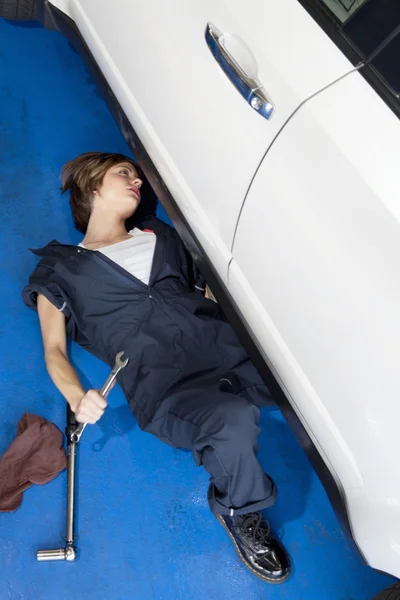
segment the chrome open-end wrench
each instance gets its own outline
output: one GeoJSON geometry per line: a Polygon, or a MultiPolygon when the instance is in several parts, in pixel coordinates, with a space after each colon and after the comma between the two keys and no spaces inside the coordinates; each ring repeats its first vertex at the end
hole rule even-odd
{"type": "MultiPolygon", "coordinates": [[[[123,351],[117,354],[115,359],[115,363],[113,368],[109,376],[100,391],[100,395],[106,398],[117,375],[129,362],[129,357],[123,360],[122,361],[123,351]]],[[[87,424],[88,423],[80,423],[75,430],[71,435],[71,442],[78,443],[87,424]]]]}
{"type": "MultiPolygon", "coordinates": [[[[63,548],[44,550],[38,550],[37,555],[37,561],[64,561],[73,562],[76,558],[76,549],[74,543],[74,520],[75,498],[75,469],[77,445],[86,424],[81,424],[69,434],[69,428],[75,421],[74,415],[68,405],[67,416],[68,414],[67,425],[68,462],[67,505],[67,519],[66,546],[63,548]]],[[[106,397],[119,371],[128,364],[129,358],[122,360],[123,352],[119,352],[116,357],[114,367],[100,391],[100,395],[106,397]]]]}

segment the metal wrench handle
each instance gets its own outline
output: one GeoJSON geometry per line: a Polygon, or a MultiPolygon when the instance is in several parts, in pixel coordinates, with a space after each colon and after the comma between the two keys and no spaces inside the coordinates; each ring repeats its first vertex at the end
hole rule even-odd
{"type": "MultiPolygon", "coordinates": [[[[119,370],[119,368],[116,372],[112,371],[100,391],[100,395],[106,398],[110,390],[111,386],[114,381],[119,370]]],[[[80,423],[72,434],[72,440],[75,442],[79,442],[81,436],[87,424],[88,423],[80,423]]]]}
{"type": "Polygon", "coordinates": [[[66,540],[67,546],[74,544],[74,525],[75,491],[75,477],[76,455],[76,444],[73,442],[69,442],[67,450],[68,454],[68,462],[67,485],[67,521],[66,540]]]}
{"type": "MultiPolygon", "coordinates": [[[[38,550],[37,555],[37,561],[74,561],[76,557],[76,549],[74,545],[74,524],[75,502],[75,485],[77,444],[87,423],[80,424],[77,428],[76,425],[75,416],[67,403],[67,426],[66,430],[68,446],[68,472],[67,495],[67,515],[66,544],[65,548],[60,548],[45,550],[38,550]]],[[[102,388],[101,387],[100,393],[103,397],[107,396],[116,377],[120,370],[128,364],[129,358],[122,360],[124,352],[120,352],[116,355],[114,367],[102,388]]]]}
{"type": "MultiPolygon", "coordinates": [[[[100,391],[100,395],[106,398],[116,377],[120,370],[124,368],[127,364],[129,360],[128,356],[125,360],[121,360],[124,353],[123,351],[118,353],[116,357],[114,366],[111,372],[106,381],[102,387],[100,391]]],[[[71,441],[77,443],[78,443],[85,428],[88,423],[80,423],[75,430],[71,435],[71,441]]]]}
{"type": "Polygon", "coordinates": [[[118,373],[121,369],[120,365],[118,368],[114,368],[111,372],[106,381],[102,387],[100,391],[100,395],[106,398],[116,377],[118,373]]]}

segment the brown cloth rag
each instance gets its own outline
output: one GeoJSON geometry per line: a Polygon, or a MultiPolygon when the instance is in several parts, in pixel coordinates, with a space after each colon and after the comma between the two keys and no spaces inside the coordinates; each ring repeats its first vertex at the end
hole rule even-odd
{"type": "Polygon", "coordinates": [[[59,472],[66,468],[67,462],[65,451],[62,446],[63,436],[61,432],[54,424],[39,416],[25,412],[18,424],[17,436],[0,459],[0,512],[14,511],[20,506],[23,496],[23,492],[34,484],[46,484],[57,476],[59,472]]]}

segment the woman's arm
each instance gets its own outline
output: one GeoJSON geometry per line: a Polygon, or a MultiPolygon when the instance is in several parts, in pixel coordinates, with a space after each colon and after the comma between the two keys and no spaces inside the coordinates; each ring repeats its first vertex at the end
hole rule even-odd
{"type": "Polygon", "coordinates": [[[107,404],[104,398],[95,390],[90,390],[86,393],[76,372],[69,361],[67,350],[65,319],[64,315],[42,294],[38,294],[37,306],[43,340],[45,361],[47,370],[54,384],[68,402],[78,421],[92,423],[96,422],[102,415],[107,404]]]}

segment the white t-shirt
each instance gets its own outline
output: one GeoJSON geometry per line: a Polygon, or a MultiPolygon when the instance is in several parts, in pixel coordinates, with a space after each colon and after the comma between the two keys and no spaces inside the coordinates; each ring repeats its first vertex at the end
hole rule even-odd
{"type": "MultiPolygon", "coordinates": [[[[148,285],[150,277],[156,241],[156,235],[152,232],[142,230],[135,228],[128,232],[132,238],[98,249],[99,251],[147,285],[148,285]]],[[[80,242],[79,246],[84,247],[80,242]]]]}

